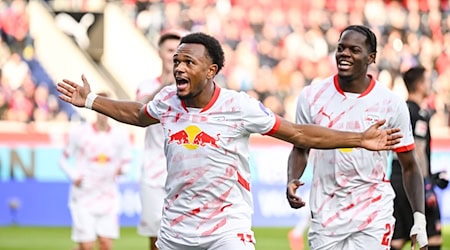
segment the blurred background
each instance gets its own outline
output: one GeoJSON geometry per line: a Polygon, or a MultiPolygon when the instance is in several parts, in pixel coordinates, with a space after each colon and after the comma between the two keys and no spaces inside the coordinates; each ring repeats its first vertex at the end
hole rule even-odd
{"type": "MultiPolygon", "coordinates": [[[[217,84],[228,88],[246,92],[257,98],[279,115],[293,122],[297,96],[303,87],[335,73],[334,51],[340,32],[348,24],[365,24],[377,34],[378,44],[376,65],[371,65],[370,73],[404,99],[408,95],[401,77],[402,72],[419,63],[425,66],[432,81],[432,94],[424,105],[435,112],[431,122],[433,140],[432,149],[432,167],[435,172],[450,169],[450,0],[277,0],[46,0],[0,0],[0,228],[17,227],[69,227],[71,223],[67,202],[69,181],[57,164],[70,129],[81,122],[93,120],[93,111],[75,108],[58,100],[55,83],[65,78],[81,83],[81,74],[85,74],[94,91],[106,91],[121,99],[134,99],[137,86],[141,81],[159,76],[161,65],[156,49],[156,43],[162,31],[169,29],[184,29],[192,32],[201,31],[215,36],[222,43],[226,56],[225,66],[216,79],[217,84]]],[[[251,142],[252,189],[255,207],[254,227],[289,228],[308,218],[308,211],[291,209],[285,199],[286,167],[291,146],[270,138],[253,136],[251,142]]],[[[140,208],[137,183],[145,129],[122,125],[128,130],[134,144],[134,158],[131,171],[120,180],[122,201],[121,226],[134,228],[138,222],[140,208]]],[[[449,188],[438,191],[444,225],[450,225],[450,192],[449,188]]],[[[311,173],[309,168],[303,179],[307,185],[301,192],[307,197],[311,173]]],[[[0,233],[0,249],[20,249],[2,246],[2,233],[0,233]]],[[[65,240],[70,243],[69,232],[65,240]]]]}

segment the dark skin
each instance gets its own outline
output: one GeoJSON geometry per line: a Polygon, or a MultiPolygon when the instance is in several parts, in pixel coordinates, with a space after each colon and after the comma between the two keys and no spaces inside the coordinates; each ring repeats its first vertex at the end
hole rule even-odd
{"type": "MultiPolygon", "coordinates": [[[[363,93],[369,86],[371,79],[367,74],[368,66],[376,61],[376,52],[369,52],[366,42],[366,36],[356,31],[350,30],[346,30],[342,35],[339,41],[335,56],[337,64],[339,86],[344,92],[359,93],[363,93]]],[[[413,150],[404,152],[398,154],[400,162],[402,166],[403,178],[405,189],[413,211],[417,211],[424,214],[424,194],[423,179],[421,171],[417,163],[413,150]]],[[[296,195],[296,190],[304,184],[299,181],[305,170],[307,163],[308,155],[306,149],[294,146],[288,158],[288,175],[287,198],[291,207],[297,209],[305,206],[305,201],[300,197],[296,195]]],[[[415,234],[412,237],[412,246],[416,246],[415,234]]],[[[422,250],[428,248],[423,246],[422,250]]]]}
{"type": "MultiPolygon", "coordinates": [[[[389,150],[400,141],[402,134],[397,134],[399,128],[382,130],[378,128],[384,124],[384,120],[378,122],[362,133],[357,133],[333,130],[315,125],[298,125],[281,118],[278,130],[271,136],[291,143],[301,148],[307,148],[312,147],[325,149],[343,147],[363,147],[372,150],[389,150]]],[[[200,44],[183,44],[179,45],[173,58],[174,62],[173,74],[176,80],[177,94],[187,107],[203,108],[211,101],[215,86],[213,79],[218,70],[218,65],[213,63],[204,46],[200,44]]],[[[93,103],[92,109],[123,123],[144,127],[160,122],[146,114],[146,105],[141,102],[118,100],[98,96],[93,103]]],[[[90,86],[86,78],[82,75],[83,86],[66,79],[56,85],[61,99],[78,107],[83,107],[87,96],[90,92],[90,86]]]]}

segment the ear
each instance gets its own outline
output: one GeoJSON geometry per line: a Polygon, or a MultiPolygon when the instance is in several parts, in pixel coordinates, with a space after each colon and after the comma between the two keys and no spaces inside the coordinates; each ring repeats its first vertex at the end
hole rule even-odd
{"type": "Polygon", "coordinates": [[[216,64],[211,64],[209,67],[209,69],[207,75],[207,79],[213,79],[216,74],[218,70],[218,65],[216,64]]]}
{"type": "Polygon", "coordinates": [[[369,54],[368,59],[368,65],[369,65],[376,62],[376,52],[373,52],[369,54]]]}

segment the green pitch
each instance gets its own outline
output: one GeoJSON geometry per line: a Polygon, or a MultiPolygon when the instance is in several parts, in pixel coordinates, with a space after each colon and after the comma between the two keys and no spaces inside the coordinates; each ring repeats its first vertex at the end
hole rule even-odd
{"type": "MultiPolygon", "coordinates": [[[[0,227],[0,250],[71,250],[75,246],[70,239],[70,228],[62,227],[0,227]]],[[[287,235],[290,228],[254,228],[256,239],[257,239],[256,250],[289,250],[289,245],[287,235]]],[[[136,228],[121,228],[121,239],[114,241],[114,250],[144,250],[148,249],[148,243],[146,239],[137,235],[136,228]]],[[[442,250],[450,250],[450,224],[443,228],[443,234],[444,244],[442,250]]]]}

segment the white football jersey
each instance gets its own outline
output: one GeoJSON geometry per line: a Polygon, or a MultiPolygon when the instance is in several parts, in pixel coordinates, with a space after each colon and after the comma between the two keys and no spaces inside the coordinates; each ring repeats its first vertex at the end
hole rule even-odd
{"type": "Polygon", "coordinates": [[[71,186],[69,206],[78,206],[100,213],[110,209],[118,212],[119,206],[119,197],[117,179],[117,174],[119,171],[126,172],[131,161],[131,148],[129,135],[123,128],[111,126],[109,131],[98,131],[93,124],[85,123],[71,131],[68,143],[64,150],[61,160],[61,167],[68,175],[72,181],[82,177],[81,187],[71,186]]]}
{"type": "MultiPolygon", "coordinates": [[[[141,170],[141,182],[147,185],[157,187],[163,187],[167,176],[166,161],[164,153],[164,135],[163,130],[160,124],[155,124],[146,128],[144,145],[144,149],[142,157],[141,170]]],[[[161,82],[160,78],[155,78],[157,79],[142,82],[138,87],[137,92],[137,100],[146,95],[150,95],[161,86],[161,82]]]]}
{"type": "MultiPolygon", "coordinates": [[[[310,204],[312,219],[311,230],[320,231],[330,235],[340,232],[351,232],[360,231],[369,226],[376,217],[388,213],[392,214],[394,193],[386,175],[388,156],[389,151],[371,151],[360,148],[342,148],[326,150],[314,150],[314,157],[309,159],[309,163],[313,170],[313,177],[310,195],[310,204]]],[[[415,145],[411,128],[408,109],[405,102],[394,93],[373,79],[366,91],[361,94],[349,93],[344,93],[337,82],[337,75],[305,87],[298,99],[296,118],[298,124],[316,124],[333,129],[360,132],[365,130],[379,120],[387,119],[382,128],[400,128],[403,138],[394,151],[401,152],[413,149],[415,145]]]]}
{"type": "Polygon", "coordinates": [[[272,134],[278,129],[280,122],[279,117],[275,115],[258,101],[247,94],[221,88],[216,85],[214,95],[209,104],[204,109],[188,108],[178,97],[174,86],[164,88],[147,107],[147,111],[150,116],[160,121],[164,130],[168,173],[166,188],[168,195],[165,201],[160,233],[160,237],[185,245],[197,245],[208,241],[212,238],[231,233],[238,233],[251,230],[251,218],[253,211],[253,203],[251,194],[249,156],[249,137],[251,133],[272,134]]]}

